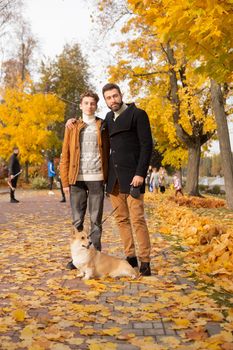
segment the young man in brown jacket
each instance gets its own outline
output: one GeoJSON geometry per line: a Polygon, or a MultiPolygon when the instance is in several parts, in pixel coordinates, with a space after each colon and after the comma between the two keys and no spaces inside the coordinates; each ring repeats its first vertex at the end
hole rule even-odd
{"type": "MultiPolygon", "coordinates": [[[[109,151],[109,144],[107,131],[104,120],[94,117],[99,99],[98,95],[90,91],[88,91],[80,96],[80,108],[82,111],[82,118],[76,120],[71,128],[66,128],[64,137],[60,167],[61,179],[64,191],[70,198],[73,220],[74,225],[78,231],[82,231],[87,205],[87,200],[89,200],[89,210],[91,226],[90,232],[91,240],[97,250],[101,250],[102,218],[103,212],[104,190],[104,184],[107,179],[109,151]]],[[[66,266],[71,269],[75,268],[71,261],[66,266]]]]}

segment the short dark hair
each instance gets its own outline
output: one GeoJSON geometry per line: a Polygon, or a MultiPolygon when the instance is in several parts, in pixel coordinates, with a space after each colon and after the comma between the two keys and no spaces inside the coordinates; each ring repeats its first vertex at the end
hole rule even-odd
{"type": "Polygon", "coordinates": [[[97,94],[90,90],[89,90],[87,91],[86,91],[80,95],[80,103],[82,102],[83,98],[87,97],[91,97],[95,99],[96,103],[97,104],[99,100],[99,98],[97,94]]]}
{"type": "Polygon", "coordinates": [[[14,146],[13,149],[13,151],[18,150],[20,149],[16,146],[14,146]]]}
{"type": "Polygon", "coordinates": [[[107,83],[102,89],[102,91],[103,97],[105,92],[110,90],[117,89],[120,94],[121,94],[121,92],[120,88],[117,84],[111,83],[107,83]]]}

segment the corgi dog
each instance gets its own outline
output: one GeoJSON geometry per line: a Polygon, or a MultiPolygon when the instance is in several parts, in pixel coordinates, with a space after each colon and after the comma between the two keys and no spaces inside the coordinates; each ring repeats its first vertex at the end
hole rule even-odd
{"type": "Polygon", "coordinates": [[[86,280],[93,278],[98,278],[110,276],[111,277],[121,277],[125,276],[130,277],[134,279],[137,277],[137,274],[133,267],[125,260],[110,256],[101,252],[96,250],[92,244],[90,240],[90,236],[84,231],[78,232],[74,226],[72,230],[71,246],[70,244],[71,251],[72,261],[74,265],[79,271],[77,277],[81,277],[86,280]]]}

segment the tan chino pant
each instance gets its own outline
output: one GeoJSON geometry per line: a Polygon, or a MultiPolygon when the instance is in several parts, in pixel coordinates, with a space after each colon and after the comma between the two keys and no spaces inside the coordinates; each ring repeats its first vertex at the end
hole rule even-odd
{"type": "Polygon", "coordinates": [[[135,246],[134,242],[133,233],[134,232],[137,240],[138,246],[138,257],[141,262],[150,262],[150,241],[149,234],[144,214],[144,209],[143,194],[140,195],[140,198],[136,199],[131,196],[131,195],[120,193],[117,184],[114,189],[114,193],[110,194],[110,198],[113,208],[117,208],[114,215],[120,234],[123,244],[126,257],[132,257],[136,256],[135,246]]]}

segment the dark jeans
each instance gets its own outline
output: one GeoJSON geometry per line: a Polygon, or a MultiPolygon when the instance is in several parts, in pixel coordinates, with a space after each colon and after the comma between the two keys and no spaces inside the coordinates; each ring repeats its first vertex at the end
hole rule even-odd
{"type": "Polygon", "coordinates": [[[53,184],[54,180],[54,177],[49,177],[49,190],[52,191],[53,184]]]}
{"type": "MultiPolygon", "coordinates": [[[[17,176],[11,180],[11,183],[12,187],[16,189],[17,186],[18,176],[17,176]]],[[[11,199],[15,199],[15,190],[10,189],[10,197],[11,199]]]]}
{"type": "Polygon", "coordinates": [[[59,178],[58,180],[60,184],[60,188],[62,196],[62,199],[66,200],[64,199],[66,199],[65,194],[63,188],[61,179],[59,178]]]}
{"type": "Polygon", "coordinates": [[[103,212],[104,188],[103,181],[77,181],[75,185],[71,185],[70,190],[70,199],[73,219],[73,223],[76,228],[81,231],[83,227],[84,220],[87,207],[87,200],[88,202],[89,211],[91,226],[90,234],[91,236],[91,240],[95,248],[100,251],[101,249],[102,220],[103,212]]]}

